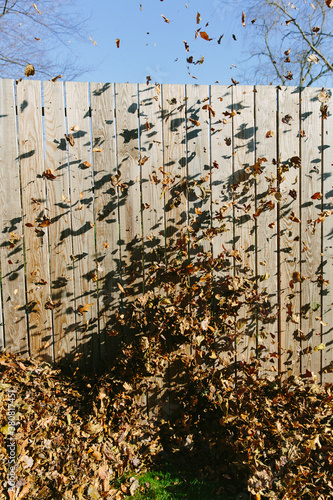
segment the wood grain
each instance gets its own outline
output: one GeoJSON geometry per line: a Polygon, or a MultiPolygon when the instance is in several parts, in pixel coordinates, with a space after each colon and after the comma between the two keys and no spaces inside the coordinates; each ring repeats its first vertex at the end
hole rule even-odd
{"type": "Polygon", "coordinates": [[[48,199],[49,215],[52,223],[48,228],[50,256],[51,290],[49,306],[53,317],[54,339],[54,351],[55,361],[70,363],[74,359],[76,349],[75,328],[75,314],[73,268],[72,253],[73,255],[72,242],[70,237],[71,223],[71,210],[69,184],[69,171],[65,135],[66,129],[63,82],[43,82],[44,100],[45,140],[45,170],[57,178],[45,178],[48,199]]]}
{"type": "Polygon", "coordinates": [[[258,214],[256,218],[256,252],[258,284],[258,292],[268,291],[268,299],[262,310],[262,317],[258,317],[258,329],[257,348],[263,361],[262,366],[264,374],[271,375],[278,372],[278,343],[279,339],[278,324],[278,309],[279,305],[278,294],[278,250],[277,215],[278,199],[275,193],[271,191],[277,188],[277,177],[276,160],[278,155],[277,144],[276,102],[277,97],[275,88],[267,86],[256,86],[255,99],[255,151],[258,173],[256,173],[256,210],[258,214]]]}
{"type": "Polygon", "coordinates": [[[281,172],[279,183],[279,188],[282,198],[279,205],[279,242],[280,296],[280,323],[281,371],[288,376],[292,373],[296,375],[300,374],[300,286],[300,243],[301,235],[300,214],[300,191],[301,187],[300,178],[300,169],[295,163],[291,164],[289,160],[294,157],[300,157],[299,130],[299,93],[297,88],[291,87],[284,87],[278,93],[278,114],[279,168],[281,172]]]}
{"type": "Polygon", "coordinates": [[[120,281],[119,252],[118,201],[118,189],[116,183],[117,166],[116,161],[115,134],[114,84],[91,83],[90,88],[90,94],[92,114],[92,127],[93,147],[102,151],[93,152],[94,196],[94,205],[96,236],[96,250],[98,286],[99,322],[101,358],[108,363],[112,363],[116,355],[117,343],[114,321],[115,312],[120,306],[120,291],[117,285],[120,281]]]}
{"type": "MultiPolygon", "coordinates": [[[[255,157],[254,102],[253,87],[235,86],[233,90],[233,109],[236,113],[233,117],[233,153],[234,163],[233,167],[234,199],[235,203],[234,216],[234,248],[239,255],[241,262],[235,257],[235,273],[238,278],[242,278],[242,268],[246,267],[249,271],[248,276],[256,276],[255,237],[255,222],[253,216],[255,212],[255,182],[253,176],[247,172],[247,168],[253,166],[255,157]]],[[[238,332],[237,346],[238,360],[245,360],[249,361],[256,356],[256,344],[257,326],[255,317],[250,317],[245,303],[240,309],[237,320],[246,320],[247,322],[238,332]]],[[[241,300],[245,299],[244,295],[241,300]]]]}
{"type": "Polygon", "coordinates": [[[10,352],[28,355],[29,351],[26,315],[26,296],[22,231],[22,212],[20,190],[20,166],[18,148],[14,81],[0,79],[0,106],[1,110],[0,125],[0,202],[1,206],[0,215],[0,259],[2,298],[0,337],[0,349],[6,347],[10,352]]]}
{"type": "Polygon", "coordinates": [[[48,218],[49,214],[47,205],[45,180],[43,176],[44,166],[43,129],[42,116],[41,83],[37,81],[21,81],[17,87],[18,126],[19,134],[19,147],[21,172],[22,205],[24,216],[24,223],[33,225],[25,228],[24,238],[26,265],[27,302],[29,329],[30,356],[53,362],[53,337],[51,311],[44,307],[50,295],[50,285],[48,239],[48,229],[40,225],[44,223],[44,217],[48,218]]]}
{"type": "Polygon", "coordinates": [[[320,147],[322,139],[322,123],[320,109],[320,103],[317,98],[317,93],[311,88],[304,88],[301,93],[301,156],[302,160],[301,177],[301,230],[302,234],[301,243],[301,274],[302,278],[301,289],[301,329],[304,334],[305,339],[301,341],[301,370],[303,374],[307,371],[321,372],[321,351],[315,351],[315,347],[321,343],[321,323],[317,318],[322,316],[322,309],[315,310],[321,303],[321,286],[320,277],[322,273],[321,256],[322,224],[315,223],[322,211],[322,152],[320,147]],[[319,198],[315,198],[319,194],[319,198]]]}
{"type": "Polygon", "coordinates": [[[71,230],[64,236],[73,240],[73,257],[76,322],[80,324],[76,328],[77,357],[79,366],[88,368],[95,367],[98,362],[99,355],[97,321],[96,283],[94,279],[96,272],[93,209],[93,183],[92,168],[86,166],[85,162],[91,165],[91,156],[92,144],[90,130],[89,90],[87,83],[77,82],[65,82],[65,88],[67,119],[67,136],[72,136],[74,140],[74,145],[67,143],[70,175],[71,205],[71,230]],[[85,309],[81,313],[81,307],[85,309]]]}

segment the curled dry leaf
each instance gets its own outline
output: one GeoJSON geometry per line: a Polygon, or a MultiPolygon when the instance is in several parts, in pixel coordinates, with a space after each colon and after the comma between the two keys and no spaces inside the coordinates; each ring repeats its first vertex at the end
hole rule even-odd
{"type": "Polygon", "coordinates": [[[213,117],[215,117],[215,113],[216,114],[211,105],[207,104],[206,104],[202,107],[203,108],[201,109],[208,110],[213,117]]]}
{"type": "Polygon", "coordinates": [[[117,48],[121,47],[120,46],[120,40],[118,37],[115,41],[117,48]]]}
{"type": "Polygon", "coordinates": [[[78,308],[78,312],[81,316],[82,315],[84,314],[82,313],[89,312],[90,307],[94,304],[92,303],[89,304],[87,303],[83,305],[79,305],[78,308]]]}
{"type": "Polygon", "coordinates": [[[183,40],[185,47],[185,49],[188,53],[189,51],[189,46],[185,40],[183,40]]]}
{"type": "Polygon", "coordinates": [[[200,34],[201,38],[202,38],[207,41],[211,41],[212,39],[213,38],[209,38],[208,34],[204,31],[200,31],[200,34]]]}
{"type": "Polygon", "coordinates": [[[46,169],[48,170],[44,171],[42,175],[47,179],[52,180],[56,179],[56,177],[53,173],[52,169],[46,169]]]}
{"type": "Polygon", "coordinates": [[[327,91],[323,90],[321,91],[320,91],[318,95],[318,99],[321,103],[325,103],[329,102],[329,101],[331,97],[330,93],[327,91]]]}
{"type": "Polygon", "coordinates": [[[65,133],[65,138],[68,143],[72,146],[76,145],[75,144],[75,142],[74,138],[72,134],[66,135],[65,133]]]}
{"type": "Polygon", "coordinates": [[[242,13],[242,26],[245,27],[245,20],[246,16],[244,10],[242,13]]]}
{"type": "Polygon", "coordinates": [[[31,64],[27,64],[25,70],[25,76],[29,77],[34,75],[35,73],[35,69],[33,65],[31,64]]]}
{"type": "Polygon", "coordinates": [[[161,15],[161,16],[164,20],[166,23],[170,23],[170,20],[162,14],[161,15]]]}
{"type": "Polygon", "coordinates": [[[271,130],[269,130],[266,134],[266,138],[270,138],[274,136],[274,132],[271,130]]]}

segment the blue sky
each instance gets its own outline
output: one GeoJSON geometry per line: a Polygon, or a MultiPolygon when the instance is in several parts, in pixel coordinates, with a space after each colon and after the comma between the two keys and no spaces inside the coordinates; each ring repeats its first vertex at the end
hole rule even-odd
{"type": "Polygon", "coordinates": [[[248,28],[242,26],[240,7],[231,2],[219,0],[80,0],[79,5],[88,21],[91,38],[86,45],[77,45],[72,41],[73,49],[80,54],[80,63],[89,68],[85,74],[80,76],[77,80],[101,82],[125,82],[138,83],[145,82],[147,75],[151,77],[153,83],[186,83],[213,84],[217,81],[222,84],[231,84],[231,78],[236,78],[237,70],[231,65],[238,65],[244,57],[242,53],[244,31],[248,28]],[[204,56],[203,64],[189,65],[190,73],[198,79],[192,79],[188,72],[186,58],[191,56],[195,62],[204,56]],[[195,41],[195,33],[199,27],[213,40],[207,41],[198,36],[195,41]],[[202,19],[199,25],[196,21],[198,11],[202,19]],[[189,46],[189,52],[185,51],[184,39],[189,46]],[[117,37],[121,41],[118,49],[116,44],[117,37]],[[169,24],[164,20],[162,15],[169,19],[169,24]],[[221,44],[217,42],[222,34],[221,44]],[[237,40],[233,40],[233,33],[237,40]]]}

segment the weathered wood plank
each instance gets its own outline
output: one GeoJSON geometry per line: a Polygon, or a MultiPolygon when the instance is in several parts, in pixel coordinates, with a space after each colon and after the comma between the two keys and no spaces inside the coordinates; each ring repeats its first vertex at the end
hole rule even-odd
{"type": "MultiPolygon", "coordinates": [[[[323,258],[323,266],[322,270],[323,274],[322,316],[325,324],[322,330],[322,343],[326,345],[322,353],[322,383],[333,383],[333,230],[332,215],[327,215],[322,224],[323,226],[323,240],[322,244],[323,258]]],[[[322,193],[323,191],[323,208],[324,212],[328,212],[333,209],[333,115],[331,110],[328,114],[327,119],[322,119],[323,129],[323,147],[322,151],[323,157],[323,174],[322,178],[323,182],[322,193]]],[[[331,97],[333,94],[333,89],[330,89],[331,97]]],[[[329,103],[329,110],[332,105],[329,103]]]]}
{"type": "Polygon", "coordinates": [[[320,109],[320,102],[316,99],[317,93],[311,88],[304,88],[301,93],[301,151],[302,167],[300,172],[301,182],[301,275],[304,280],[301,285],[301,329],[305,338],[301,343],[301,370],[303,374],[308,370],[314,372],[320,380],[321,364],[321,352],[313,349],[321,343],[321,325],[317,317],[322,317],[322,309],[314,310],[321,306],[321,286],[320,277],[322,273],[321,260],[321,236],[322,224],[316,226],[315,222],[322,210],[322,163],[321,159],[322,123],[320,109]]]}
{"type": "Polygon", "coordinates": [[[256,86],[255,99],[255,139],[256,147],[255,151],[256,159],[255,170],[256,186],[256,252],[258,283],[258,292],[268,291],[269,298],[259,315],[258,322],[258,333],[257,344],[258,354],[264,361],[261,365],[264,371],[268,375],[278,371],[278,357],[273,355],[278,353],[278,318],[277,320],[279,302],[278,291],[278,262],[277,209],[277,202],[276,193],[272,192],[277,186],[276,160],[277,156],[276,88],[268,86],[256,86]]]}
{"type": "Polygon", "coordinates": [[[89,110],[89,92],[87,83],[77,82],[66,82],[65,87],[67,118],[67,137],[72,136],[74,141],[73,146],[68,142],[68,148],[70,177],[72,226],[66,237],[73,240],[73,259],[76,321],[81,323],[76,330],[76,338],[79,362],[79,366],[90,368],[95,365],[99,355],[97,348],[97,313],[96,284],[94,280],[96,273],[94,232],[93,203],[93,181],[91,163],[91,144],[89,110]]]}
{"type": "MultiPolygon", "coordinates": [[[[186,228],[188,219],[187,204],[187,192],[186,188],[187,178],[185,136],[185,102],[184,86],[180,85],[174,85],[164,84],[162,90],[163,128],[163,169],[166,173],[165,178],[169,178],[172,182],[167,187],[165,191],[165,206],[167,265],[170,265],[170,249],[175,243],[177,239],[183,235],[186,228]]],[[[165,398],[164,411],[169,415],[175,404],[172,392],[178,390],[180,363],[178,358],[181,354],[181,349],[178,349],[173,343],[170,335],[168,341],[169,352],[173,354],[173,359],[168,368],[168,378],[165,382],[166,392],[163,394],[167,395],[170,387],[170,392],[169,399],[165,398]]],[[[187,255],[178,256],[179,258],[186,259],[187,255]]],[[[179,255],[172,254],[173,259],[179,255]]]]}
{"type": "MultiPolygon", "coordinates": [[[[210,147],[211,165],[212,229],[216,232],[212,241],[212,252],[214,259],[220,257],[221,263],[221,269],[213,272],[214,305],[224,298],[221,290],[221,284],[227,275],[233,274],[233,258],[230,256],[233,250],[233,204],[231,187],[233,183],[232,127],[232,90],[224,86],[214,85],[210,87],[211,106],[216,115],[211,117],[210,147]]],[[[221,330],[216,340],[216,352],[220,359],[229,359],[228,352],[231,356],[231,347],[229,340],[229,332],[221,330]]]]}
{"type": "MultiPolygon", "coordinates": [[[[164,219],[164,197],[162,196],[163,188],[162,182],[163,174],[159,169],[163,170],[162,123],[161,89],[159,85],[153,85],[149,86],[143,84],[139,86],[139,115],[140,143],[142,167],[141,172],[141,181],[143,237],[145,292],[152,291],[159,293],[159,283],[155,281],[151,284],[147,283],[150,267],[155,267],[164,262],[165,256],[164,219]]],[[[163,386],[163,376],[148,352],[149,359],[148,366],[149,372],[153,374],[148,380],[147,401],[149,418],[157,417],[161,412],[161,402],[160,397],[163,386]]],[[[142,341],[149,347],[151,340],[147,338],[142,341]]]]}
{"type": "MultiPolygon", "coordinates": [[[[242,280],[242,268],[249,268],[248,277],[256,276],[255,233],[255,222],[253,216],[255,212],[255,184],[253,176],[246,170],[254,164],[255,137],[254,122],[254,98],[253,87],[237,86],[233,88],[233,109],[236,113],[233,117],[233,144],[234,166],[233,177],[234,189],[233,195],[235,203],[234,216],[234,248],[237,253],[235,257],[235,272],[238,279],[242,280]]],[[[245,359],[249,361],[256,356],[256,317],[250,317],[245,303],[240,309],[237,319],[242,326],[238,328],[237,351],[239,360],[245,359]]],[[[245,300],[244,295],[241,300],[245,300]]]]}
{"type": "Polygon", "coordinates": [[[211,172],[212,206],[212,227],[217,230],[221,230],[214,238],[212,243],[213,249],[213,256],[216,257],[225,251],[223,245],[231,249],[233,242],[233,211],[231,187],[233,180],[232,139],[232,117],[223,113],[232,113],[232,90],[224,86],[214,85],[210,89],[211,95],[211,105],[215,113],[215,117],[211,117],[211,156],[212,168],[211,172]]]}
{"type": "Polygon", "coordinates": [[[26,307],[23,246],[22,231],[22,214],[21,209],[19,160],[14,81],[0,79],[0,107],[1,111],[0,124],[0,203],[1,207],[0,216],[1,229],[0,238],[0,260],[2,295],[3,299],[0,332],[0,350],[5,346],[11,352],[27,355],[29,351],[26,315],[26,307]]]}
{"type": "Polygon", "coordinates": [[[94,203],[96,238],[96,247],[98,286],[99,320],[101,351],[102,358],[107,357],[107,362],[113,362],[116,353],[117,343],[114,330],[114,315],[116,310],[120,308],[120,291],[117,285],[120,280],[119,258],[118,197],[118,189],[116,183],[117,166],[116,161],[115,134],[114,84],[91,83],[90,87],[92,118],[92,124],[93,146],[103,151],[93,153],[94,185],[94,203]]]}
{"type": "Polygon", "coordinates": [[[48,232],[45,226],[49,217],[46,195],[45,177],[43,177],[44,167],[43,130],[41,91],[41,83],[37,81],[21,81],[17,86],[18,128],[19,132],[19,146],[21,170],[22,204],[24,216],[25,230],[24,235],[26,267],[27,301],[28,312],[30,356],[52,362],[53,358],[53,343],[51,311],[45,308],[50,292],[49,256],[48,247],[48,232]]]}
{"type": "Polygon", "coordinates": [[[119,193],[119,213],[121,260],[121,274],[125,295],[123,299],[123,307],[141,293],[143,287],[142,254],[141,216],[140,193],[140,172],[139,157],[137,84],[115,84],[115,91],[117,134],[117,158],[120,181],[123,185],[119,193]]]}
{"type": "MultiPolygon", "coordinates": [[[[140,184],[139,144],[138,135],[138,90],[136,84],[115,84],[116,121],[117,127],[117,163],[122,185],[119,191],[119,223],[121,270],[121,283],[125,292],[122,299],[122,307],[125,314],[129,304],[143,293],[142,242],[140,184]]],[[[146,408],[146,394],[144,390],[136,399],[137,404],[146,408]]],[[[123,332],[125,338],[129,339],[130,327],[124,325],[123,332]]]]}
{"type": "Polygon", "coordinates": [[[299,92],[297,88],[291,87],[284,87],[278,93],[278,124],[279,156],[278,173],[279,189],[282,197],[279,206],[279,242],[280,296],[280,336],[281,358],[281,371],[288,376],[292,373],[297,376],[300,372],[300,267],[300,241],[301,237],[300,216],[300,172],[296,157],[300,157],[299,136],[299,92]],[[291,158],[295,158],[293,162],[289,162],[291,158]]]}
{"type": "Polygon", "coordinates": [[[51,177],[46,179],[49,214],[52,223],[48,228],[50,255],[51,293],[51,300],[49,306],[52,310],[54,334],[54,350],[55,362],[72,362],[75,354],[76,345],[75,330],[75,311],[74,296],[73,263],[71,256],[73,252],[70,235],[71,227],[71,210],[69,186],[69,171],[65,136],[66,128],[63,83],[46,81],[43,84],[44,97],[45,143],[45,171],[56,176],[55,180],[51,177]]]}
{"type": "Polygon", "coordinates": [[[211,197],[210,190],[211,186],[210,173],[210,113],[209,109],[202,109],[210,104],[209,87],[205,85],[186,85],[186,116],[187,120],[186,133],[187,155],[187,171],[189,191],[188,196],[188,215],[190,223],[196,233],[197,241],[190,244],[190,260],[193,262],[197,253],[210,251],[211,245],[209,240],[204,239],[206,230],[211,227],[211,197]]]}

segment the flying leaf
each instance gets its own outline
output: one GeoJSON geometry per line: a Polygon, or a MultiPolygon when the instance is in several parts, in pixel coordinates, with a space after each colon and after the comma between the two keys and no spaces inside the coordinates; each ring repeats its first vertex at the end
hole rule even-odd
{"type": "Polygon", "coordinates": [[[36,5],[34,2],[32,5],[39,14],[42,15],[41,10],[40,12],[36,5]]]}
{"type": "Polygon", "coordinates": [[[189,121],[190,121],[196,125],[197,126],[201,125],[200,124],[200,122],[194,119],[190,118],[189,117],[189,121]]]}
{"type": "Polygon", "coordinates": [[[201,13],[197,12],[196,20],[197,24],[200,24],[201,19],[200,14],[201,13]]]}
{"type": "Polygon", "coordinates": [[[170,20],[167,18],[162,14],[161,15],[161,16],[164,20],[166,23],[170,23],[170,20]]]}
{"type": "Polygon", "coordinates": [[[323,195],[321,194],[323,193],[318,192],[314,193],[311,197],[311,199],[317,200],[318,199],[322,199],[323,195]]]}
{"type": "Polygon", "coordinates": [[[72,146],[76,145],[75,144],[75,142],[74,138],[72,134],[69,134],[68,137],[65,133],[65,138],[68,143],[72,146]]]}
{"type": "Polygon", "coordinates": [[[266,138],[269,138],[274,136],[274,132],[271,130],[269,130],[266,134],[266,138]]]}
{"type": "Polygon", "coordinates": [[[207,104],[203,106],[202,109],[207,110],[210,112],[213,117],[215,117],[215,113],[216,114],[211,105],[207,104]]]}
{"type": "Polygon", "coordinates": [[[312,54],[308,56],[307,60],[308,62],[312,62],[316,64],[320,63],[319,62],[319,59],[317,55],[313,54],[312,54]]]}
{"type": "Polygon", "coordinates": [[[314,351],[317,351],[324,350],[326,346],[325,345],[324,343],[320,343],[320,344],[314,347],[314,351]]]}
{"type": "Polygon", "coordinates": [[[53,173],[52,169],[47,169],[42,175],[47,179],[52,180],[56,179],[56,177],[53,173]]]}
{"type": "Polygon", "coordinates": [[[88,304],[87,302],[85,305],[79,305],[78,309],[78,313],[82,315],[83,313],[88,312],[89,312],[90,307],[94,304],[92,303],[88,304]]]}
{"type": "Polygon", "coordinates": [[[232,35],[233,39],[236,41],[237,40],[235,35],[233,33],[232,35]]]}
{"type": "Polygon", "coordinates": [[[189,52],[189,46],[185,40],[182,41],[184,42],[186,51],[189,52]]]}
{"type": "Polygon", "coordinates": [[[245,20],[246,16],[243,10],[242,15],[242,26],[245,27],[245,20]]]}
{"type": "Polygon", "coordinates": [[[57,75],[57,76],[50,79],[50,81],[55,82],[59,79],[62,78],[62,75],[57,75]]]}
{"type": "Polygon", "coordinates": [[[120,40],[118,37],[115,41],[117,48],[121,47],[120,46],[120,40]]]}
{"type": "Polygon", "coordinates": [[[29,77],[34,75],[35,73],[35,69],[33,65],[31,64],[27,64],[26,68],[25,69],[25,76],[29,77]]]}
{"type": "Polygon", "coordinates": [[[318,99],[321,103],[325,103],[329,102],[329,101],[331,97],[330,93],[324,90],[322,90],[318,95],[318,99]]]}
{"type": "Polygon", "coordinates": [[[208,34],[204,31],[200,31],[200,34],[201,38],[202,38],[207,41],[211,41],[212,39],[213,38],[209,38],[208,34]]]}
{"type": "Polygon", "coordinates": [[[219,38],[217,43],[220,44],[222,39],[224,35],[223,33],[219,38]]]}
{"type": "Polygon", "coordinates": [[[93,148],[92,151],[94,153],[98,152],[102,152],[104,150],[100,148],[93,148]]]}
{"type": "Polygon", "coordinates": [[[120,291],[125,294],[125,291],[123,287],[120,283],[117,283],[117,285],[120,291]]]}
{"type": "Polygon", "coordinates": [[[333,0],[326,0],[326,4],[328,8],[333,8],[333,0]]]}

